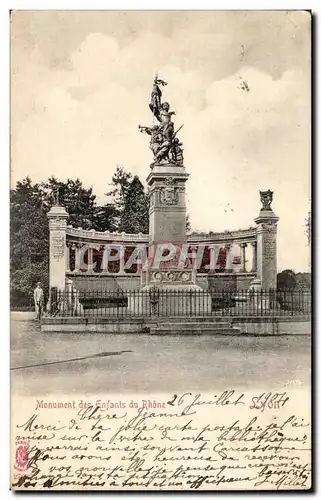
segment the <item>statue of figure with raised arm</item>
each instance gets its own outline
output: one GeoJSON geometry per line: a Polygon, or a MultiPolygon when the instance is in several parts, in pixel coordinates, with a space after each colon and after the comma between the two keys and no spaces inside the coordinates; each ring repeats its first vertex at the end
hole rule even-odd
{"type": "Polygon", "coordinates": [[[162,92],[159,86],[164,86],[168,83],[160,79],[156,76],[153,85],[149,107],[159,124],[152,127],[148,127],[139,125],[139,130],[151,136],[150,143],[150,149],[152,150],[154,157],[154,161],[151,165],[152,168],[155,164],[160,164],[169,162],[176,165],[183,165],[182,144],[176,136],[178,131],[174,132],[174,124],[171,117],[176,113],[170,110],[170,106],[168,102],[162,102],[162,92]]]}
{"type": "Polygon", "coordinates": [[[149,107],[153,114],[157,119],[158,121],[162,121],[160,120],[161,106],[161,102],[162,92],[159,85],[164,86],[168,83],[158,78],[158,77],[157,73],[154,79],[150,102],[149,107]]]}

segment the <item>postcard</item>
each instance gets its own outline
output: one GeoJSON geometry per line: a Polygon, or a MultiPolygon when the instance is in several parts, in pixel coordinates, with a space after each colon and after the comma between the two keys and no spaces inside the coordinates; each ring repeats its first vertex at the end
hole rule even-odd
{"type": "Polygon", "coordinates": [[[107,11],[19,10],[11,12],[10,236],[11,378],[11,490],[25,491],[309,491],[312,484],[311,399],[311,13],[307,11],[107,11]]]}

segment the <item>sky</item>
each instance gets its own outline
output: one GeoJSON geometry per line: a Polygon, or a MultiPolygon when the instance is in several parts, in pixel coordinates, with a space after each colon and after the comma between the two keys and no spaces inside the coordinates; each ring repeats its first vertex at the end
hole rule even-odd
{"type": "Polygon", "coordinates": [[[297,11],[16,11],[11,14],[11,186],[28,174],[33,181],[42,181],[53,175],[62,180],[79,177],[87,187],[92,186],[99,202],[104,204],[112,175],[118,165],[139,176],[144,183],[149,172],[152,159],[148,136],[139,133],[138,125],[152,125],[152,116],[148,104],[155,72],[169,84],[163,88],[163,96],[177,114],[174,118],[175,127],[184,126],[178,134],[184,145],[185,166],[190,176],[187,186],[187,207],[193,230],[217,232],[252,227],[260,209],[259,191],[270,189],[274,192],[273,209],[280,219],[278,225],[278,270],[289,269],[306,272],[309,267],[309,250],[305,233],[305,221],[309,213],[311,156],[310,135],[310,17],[308,13],[297,11]],[[242,89],[242,81],[246,81],[250,91],[242,89]]]}

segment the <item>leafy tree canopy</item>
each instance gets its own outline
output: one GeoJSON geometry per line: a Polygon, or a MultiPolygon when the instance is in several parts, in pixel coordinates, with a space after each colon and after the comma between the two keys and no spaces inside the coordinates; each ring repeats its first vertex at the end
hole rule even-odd
{"type": "Polygon", "coordinates": [[[277,274],[277,289],[282,290],[292,290],[307,289],[311,287],[311,273],[295,273],[293,270],[287,269],[277,274]]]}

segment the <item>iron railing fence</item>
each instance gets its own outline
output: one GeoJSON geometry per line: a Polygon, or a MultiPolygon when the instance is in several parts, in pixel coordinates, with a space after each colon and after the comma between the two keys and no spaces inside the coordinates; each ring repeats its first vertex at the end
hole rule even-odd
{"type": "Polygon", "coordinates": [[[152,288],[148,290],[119,290],[115,291],[105,290],[86,291],[73,289],[72,291],[61,291],[54,288],[51,290],[50,307],[50,314],[61,316],[90,316],[120,318],[125,317],[159,316],[164,317],[209,316],[294,316],[311,315],[311,292],[307,290],[251,290],[223,291],[171,290],[152,288]]]}

